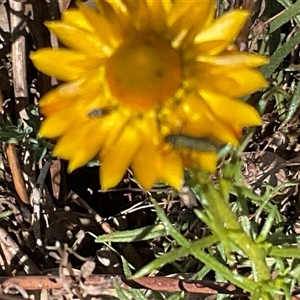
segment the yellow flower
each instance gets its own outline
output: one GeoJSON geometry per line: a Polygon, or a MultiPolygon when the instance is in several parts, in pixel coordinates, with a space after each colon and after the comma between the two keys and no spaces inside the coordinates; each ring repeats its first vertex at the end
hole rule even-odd
{"type": "Polygon", "coordinates": [[[78,9],[70,9],[63,14],[61,21],[47,22],[46,26],[60,39],[67,48],[39,50],[31,55],[34,64],[40,71],[66,82],[43,97],[39,104],[45,119],[40,130],[40,136],[58,139],[53,154],[69,160],[69,172],[83,165],[98,155],[101,163],[100,174],[101,187],[105,189],[112,187],[121,180],[127,168],[131,167],[137,180],[147,190],[158,180],[164,181],[179,190],[182,184],[184,167],[194,164],[213,172],[216,167],[216,153],[174,147],[165,137],[172,135],[185,135],[198,138],[205,137],[224,143],[237,144],[243,126],[255,126],[261,123],[259,115],[252,107],[237,99],[267,85],[266,81],[256,68],[268,62],[266,58],[253,54],[238,52],[232,43],[248,17],[248,11],[234,10],[214,20],[215,1],[131,0],[98,0],[97,11],[82,4],[78,4],[78,9]]]}

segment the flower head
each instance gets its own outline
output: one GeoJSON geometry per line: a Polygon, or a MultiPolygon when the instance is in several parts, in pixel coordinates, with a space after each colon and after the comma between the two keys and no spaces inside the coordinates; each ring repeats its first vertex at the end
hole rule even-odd
{"type": "Polygon", "coordinates": [[[68,47],[55,50],[46,48],[33,53],[31,57],[35,65],[40,71],[66,82],[43,97],[39,104],[45,119],[40,130],[40,136],[58,139],[53,154],[69,160],[69,171],[84,165],[97,155],[101,161],[100,176],[101,186],[105,189],[116,185],[122,178],[127,168],[131,167],[137,180],[146,188],[150,188],[157,180],[165,181],[175,188],[180,188],[183,176],[183,168],[194,164],[213,172],[216,167],[216,151],[199,151],[181,147],[174,147],[166,137],[173,135],[184,135],[197,138],[207,137],[215,141],[237,145],[242,127],[259,125],[261,121],[257,111],[237,98],[266,86],[266,81],[255,68],[268,62],[266,58],[253,54],[238,52],[232,43],[248,17],[248,11],[234,10],[214,20],[215,1],[129,0],[98,0],[97,11],[82,4],[64,13],[61,21],[47,22],[46,26],[68,47]]]}

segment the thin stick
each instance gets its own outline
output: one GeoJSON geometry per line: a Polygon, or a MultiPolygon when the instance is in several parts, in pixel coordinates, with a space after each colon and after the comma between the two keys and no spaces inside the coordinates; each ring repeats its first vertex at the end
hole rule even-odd
{"type": "Polygon", "coordinates": [[[26,204],[30,204],[30,202],[29,197],[28,197],[26,188],[23,175],[17,155],[16,151],[15,146],[14,144],[5,144],[5,149],[9,165],[13,179],[14,185],[17,193],[22,202],[26,204]]]}
{"type": "Polygon", "coordinates": [[[25,39],[25,35],[21,34],[26,24],[19,15],[23,15],[23,10],[24,4],[19,1],[9,0],[9,4],[11,12],[10,13],[11,35],[13,40],[12,47],[12,65],[14,88],[14,92],[17,106],[19,110],[19,115],[22,120],[29,119],[25,109],[28,105],[28,89],[26,77],[26,62],[25,39]]]}
{"type": "MultiPolygon", "coordinates": [[[[193,281],[175,278],[162,277],[144,277],[132,280],[127,279],[123,276],[99,275],[91,275],[86,279],[84,281],[84,286],[86,286],[88,292],[88,286],[97,286],[99,290],[99,294],[106,290],[114,289],[114,283],[116,282],[123,288],[138,288],[159,291],[176,292],[183,291],[209,295],[215,295],[219,293],[224,293],[234,295],[246,296],[247,294],[232,284],[208,281],[193,281]]],[[[58,276],[44,276],[38,275],[36,276],[17,276],[8,278],[0,277],[0,281],[2,281],[2,289],[11,284],[18,285],[26,290],[57,289],[61,289],[63,286],[58,276]]],[[[69,275],[64,278],[72,285],[74,282],[69,275]]],[[[80,277],[76,275],[76,281],[80,282],[80,277]]]]}

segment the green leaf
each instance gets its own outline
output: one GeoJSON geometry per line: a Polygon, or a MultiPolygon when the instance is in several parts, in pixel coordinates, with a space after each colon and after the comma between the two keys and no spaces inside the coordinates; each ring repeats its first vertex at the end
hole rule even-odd
{"type": "Polygon", "coordinates": [[[190,250],[187,248],[180,247],[182,248],[174,249],[172,250],[167,253],[165,253],[160,257],[159,257],[152,261],[148,264],[141,268],[132,278],[138,278],[146,275],[150,273],[154,270],[158,270],[159,269],[163,266],[169,263],[171,263],[181,258],[182,257],[188,256],[190,254],[190,250]]]}
{"type": "Polygon", "coordinates": [[[114,286],[118,296],[120,300],[130,300],[130,298],[126,296],[125,292],[120,286],[117,281],[117,279],[115,279],[114,286]]]}
{"type": "MultiPolygon", "coordinates": [[[[277,0],[277,2],[281,4],[284,7],[288,9],[292,4],[293,3],[289,0],[277,0]]],[[[300,26],[300,16],[295,16],[294,18],[298,26],[300,26]]]]}
{"type": "Polygon", "coordinates": [[[300,13],[300,1],[296,1],[296,2],[288,7],[284,12],[280,14],[274,19],[270,22],[270,30],[269,32],[271,33],[278,29],[279,28],[284,24],[288,22],[300,13]]]}
{"type": "MultiPolygon", "coordinates": [[[[300,85],[298,82],[298,84],[295,91],[290,103],[289,107],[288,108],[287,113],[282,125],[281,126],[289,122],[294,115],[296,113],[300,106],[300,85]]],[[[299,2],[300,4],[300,1],[299,2]]]]}
{"type": "Polygon", "coordinates": [[[164,226],[167,233],[168,234],[172,236],[172,238],[174,238],[178,244],[185,247],[189,247],[190,246],[190,242],[179,232],[176,229],[170,221],[166,215],[163,210],[153,198],[152,201],[152,202],[155,208],[158,218],[160,219],[164,226]]]}
{"type": "Polygon", "coordinates": [[[0,219],[2,219],[8,217],[13,214],[13,211],[12,210],[8,210],[8,211],[1,212],[0,215],[0,219]]]}
{"type": "Polygon", "coordinates": [[[156,224],[158,225],[153,225],[133,230],[121,231],[111,233],[102,235],[97,237],[95,241],[95,242],[99,243],[106,242],[114,242],[127,243],[141,241],[158,238],[159,237],[166,236],[166,231],[164,225],[160,224],[156,224]]]}
{"type": "Polygon", "coordinates": [[[300,249],[295,247],[289,247],[279,248],[273,247],[270,251],[269,255],[271,256],[280,257],[296,258],[300,258],[300,249]]]}
{"type": "Polygon", "coordinates": [[[294,36],[287,42],[283,45],[277,48],[277,49],[271,57],[270,60],[270,64],[264,66],[260,68],[260,70],[266,78],[269,78],[277,68],[284,59],[293,49],[296,46],[300,43],[300,32],[299,32],[294,36]]]}
{"type": "Polygon", "coordinates": [[[218,241],[218,237],[212,235],[205,237],[198,241],[193,242],[190,248],[183,248],[185,247],[178,248],[173,249],[167,253],[165,253],[160,257],[157,258],[140,269],[132,278],[136,278],[144,276],[152,272],[152,271],[160,269],[163,266],[169,263],[171,263],[181,258],[189,255],[191,251],[191,249],[195,249],[195,250],[199,248],[202,249],[210,247],[218,241]]]}

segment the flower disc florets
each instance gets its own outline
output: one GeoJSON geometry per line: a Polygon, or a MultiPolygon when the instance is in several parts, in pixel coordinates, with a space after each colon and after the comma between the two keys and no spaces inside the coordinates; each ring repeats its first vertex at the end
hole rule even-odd
{"type": "Polygon", "coordinates": [[[121,46],[117,50],[106,62],[105,67],[106,78],[111,92],[120,102],[131,109],[144,111],[156,107],[174,95],[182,82],[182,68],[179,54],[165,41],[161,39],[157,36],[152,34],[145,34],[145,36],[137,37],[121,46]]]}
{"type": "Polygon", "coordinates": [[[183,180],[183,167],[196,166],[211,171],[215,171],[217,156],[214,147],[189,148],[183,143],[176,145],[171,141],[180,141],[182,137],[211,139],[215,143],[230,143],[237,146],[243,126],[254,126],[262,123],[258,114],[251,106],[237,99],[267,85],[266,81],[256,68],[268,62],[266,58],[253,54],[237,52],[233,42],[249,16],[248,12],[241,10],[233,10],[214,20],[215,1],[139,0],[132,1],[96,0],[98,11],[79,3],[78,9],[67,10],[60,21],[47,22],[47,26],[68,47],[55,50],[46,48],[36,51],[31,57],[35,65],[40,71],[66,82],[40,99],[39,105],[45,118],[40,130],[40,136],[58,139],[53,154],[69,160],[69,171],[75,170],[97,156],[101,162],[100,181],[103,190],[112,187],[121,180],[128,167],[132,169],[137,181],[147,190],[157,181],[163,181],[180,190],[183,180]]]}

